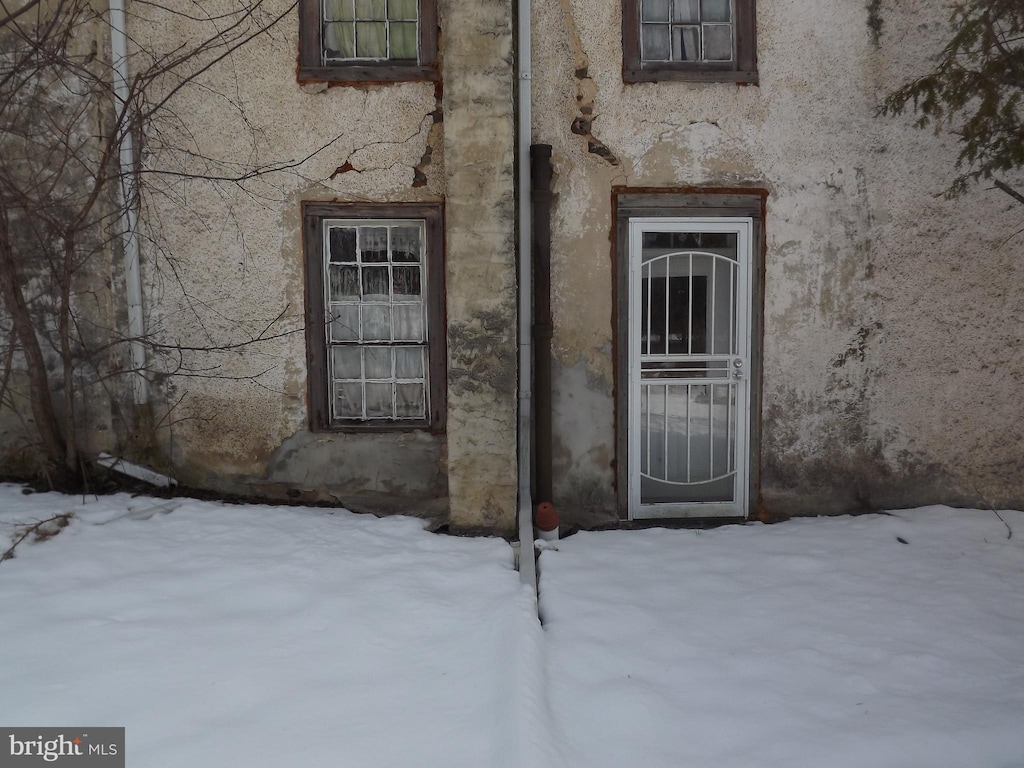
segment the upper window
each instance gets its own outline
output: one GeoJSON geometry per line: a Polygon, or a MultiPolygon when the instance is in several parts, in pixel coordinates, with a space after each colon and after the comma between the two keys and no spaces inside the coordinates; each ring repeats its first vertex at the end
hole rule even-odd
{"type": "Polygon", "coordinates": [[[353,427],[440,427],[443,417],[445,355],[443,319],[440,208],[429,205],[348,205],[309,203],[304,206],[307,264],[307,331],[312,427],[322,429],[353,427]]]}
{"type": "Polygon", "coordinates": [[[625,82],[673,80],[756,83],[756,27],[754,13],[755,0],[623,0],[623,76],[625,82]]]}
{"type": "Polygon", "coordinates": [[[345,82],[381,82],[437,78],[437,43],[436,0],[299,0],[300,34],[300,79],[345,82]]]}

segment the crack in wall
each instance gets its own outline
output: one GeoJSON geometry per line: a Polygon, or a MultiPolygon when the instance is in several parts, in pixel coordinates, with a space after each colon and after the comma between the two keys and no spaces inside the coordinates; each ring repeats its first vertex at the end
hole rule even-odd
{"type": "Polygon", "coordinates": [[[330,181],[341,175],[352,172],[359,174],[370,171],[386,171],[405,164],[401,162],[395,162],[384,165],[373,165],[357,166],[354,161],[358,162],[358,154],[380,147],[402,147],[420,138],[427,131],[426,144],[425,149],[419,161],[413,167],[412,187],[422,187],[427,185],[425,170],[430,164],[433,152],[433,144],[440,139],[441,124],[443,120],[440,92],[435,95],[435,108],[421,119],[417,130],[406,138],[395,141],[374,141],[353,148],[342,163],[329,175],[330,181]],[[426,128],[428,121],[430,128],[426,128]]]}
{"type": "Polygon", "coordinates": [[[435,94],[435,108],[428,116],[432,118],[432,123],[428,133],[426,144],[423,155],[413,170],[413,181],[411,185],[415,188],[427,186],[426,168],[431,164],[434,145],[443,141],[442,133],[443,127],[443,106],[441,92],[438,88],[435,94]]]}
{"type": "Polygon", "coordinates": [[[597,89],[595,82],[589,75],[589,58],[583,49],[581,39],[574,18],[570,0],[560,0],[566,22],[569,44],[575,59],[574,76],[576,83],[575,95],[578,113],[570,125],[571,132],[582,137],[586,140],[588,152],[602,158],[611,166],[619,166],[620,162],[614,153],[601,141],[593,135],[593,123],[597,117],[594,112],[597,89]]]}

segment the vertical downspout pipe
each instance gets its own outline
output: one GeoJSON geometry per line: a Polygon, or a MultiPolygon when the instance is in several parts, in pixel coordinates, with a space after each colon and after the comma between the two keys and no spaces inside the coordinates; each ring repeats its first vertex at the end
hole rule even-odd
{"type": "Polygon", "coordinates": [[[534,453],[535,481],[535,503],[553,502],[552,457],[552,377],[551,344],[553,325],[551,310],[551,214],[552,194],[550,190],[552,177],[551,146],[535,144],[530,149],[532,176],[531,202],[532,210],[534,293],[534,406],[535,430],[534,453]]]}
{"type": "Polygon", "coordinates": [[[119,118],[116,130],[120,131],[118,202],[120,206],[121,237],[124,263],[128,320],[127,332],[133,376],[133,396],[136,404],[145,404],[149,399],[148,382],[145,376],[146,356],[142,340],[145,336],[140,265],[140,252],[137,231],[137,200],[134,191],[134,174],[135,156],[131,115],[125,10],[124,0],[109,0],[109,19],[111,35],[112,74],[115,114],[119,118]]]}
{"type": "Polygon", "coordinates": [[[520,579],[536,592],[537,582],[533,527],[533,508],[531,488],[532,390],[532,353],[531,344],[532,324],[531,195],[529,150],[531,141],[532,114],[531,63],[532,52],[531,35],[531,0],[517,0],[517,121],[516,132],[518,247],[519,262],[518,267],[519,310],[518,327],[518,449],[517,484],[518,488],[517,523],[520,546],[520,579]]]}

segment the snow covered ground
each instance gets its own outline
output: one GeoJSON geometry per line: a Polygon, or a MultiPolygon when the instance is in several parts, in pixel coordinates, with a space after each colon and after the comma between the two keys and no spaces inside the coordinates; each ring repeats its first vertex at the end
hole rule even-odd
{"type": "Polygon", "coordinates": [[[540,556],[542,630],[528,589],[521,586],[504,541],[433,536],[412,518],[377,519],[333,510],[229,505],[117,495],[87,501],[0,485],[0,553],[24,523],[72,510],[72,524],[49,540],[18,545],[15,558],[0,564],[0,725],[126,725],[128,765],[144,768],[250,766],[522,766],[529,768],[688,766],[763,768],[1023,768],[1024,753],[1024,512],[1002,512],[1014,536],[994,513],[933,507],[885,516],[800,520],[773,526],[732,526],[704,532],[657,530],[577,534],[540,556]]]}
{"type": "Polygon", "coordinates": [[[424,532],[421,521],[408,518],[381,519],[328,510],[225,505],[185,500],[170,513],[160,513],[161,500],[116,495],[87,502],[51,494],[22,496],[16,488],[0,485],[0,520],[25,522],[69,510],[77,515],[69,527],[44,543],[18,545],[15,558],[0,564],[0,724],[8,726],[126,726],[127,765],[136,768],[304,768],[308,766],[513,766],[521,752],[516,724],[528,719],[517,708],[532,695],[524,690],[537,650],[526,645],[540,634],[532,599],[514,571],[512,550],[503,540],[444,537],[424,532]]]}
{"type": "Polygon", "coordinates": [[[547,637],[550,699],[571,766],[713,766],[717,768],[1019,768],[1024,765],[1024,512],[1001,512],[1015,536],[993,512],[931,507],[884,516],[800,519],[777,525],[730,526],[704,532],[656,530],[580,533],[541,555],[541,609],[547,637]]]}

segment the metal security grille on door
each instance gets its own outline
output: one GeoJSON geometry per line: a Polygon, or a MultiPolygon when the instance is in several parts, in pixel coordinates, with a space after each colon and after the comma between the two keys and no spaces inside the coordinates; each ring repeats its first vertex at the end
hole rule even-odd
{"type": "Polygon", "coordinates": [[[747,478],[748,390],[751,220],[747,219],[634,219],[630,221],[630,511],[632,517],[732,516],[745,514],[747,478]]]}

